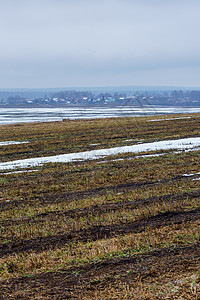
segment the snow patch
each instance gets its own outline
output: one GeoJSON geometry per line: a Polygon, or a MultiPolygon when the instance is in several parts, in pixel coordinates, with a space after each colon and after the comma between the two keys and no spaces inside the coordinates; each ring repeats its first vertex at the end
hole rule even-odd
{"type": "MultiPolygon", "coordinates": [[[[197,173],[185,174],[181,175],[185,177],[190,177],[198,175],[200,175],[200,172],[195,172],[197,173]]],[[[199,178],[193,178],[195,179],[191,179],[194,180],[199,180],[199,178]]]]}
{"type": "Polygon", "coordinates": [[[124,141],[128,142],[129,141],[133,141],[133,139],[127,139],[124,141]]]}
{"type": "Polygon", "coordinates": [[[20,141],[7,141],[3,142],[0,142],[0,146],[14,145],[18,144],[22,144],[29,143],[28,141],[18,142],[20,141]]]}
{"type": "Polygon", "coordinates": [[[35,170],[29,170],[15,171],[8,172],[4,173],[0,173],[0,175],[4,175],[18,173],[22,173],[35,172],[40,171],[37,169],[35,170]]]}
{"type": "Polygon", "coordinates": [[[33,167],[47,163],[66,163],[74,161],[83,160],[92,160],[102,158],[107,156],[114,155],[122,153],[128,153],[130,152],[135,153],[151,151],[164,150],[174,149],[183,150],[194,150],[200,147],[200,136],[195,138],[189,138],[174,140],[168,140],[149,143],[140,144],[129,146],[113,147],[115,148],[93,150],[89,151],[74,153],[63,154],[54,156],[42,157],[32,158],[7,162],[0,163],[0,169],[3,170],[18,168],[28,168],[33,167]]]}
{"type": "Polygon", "coordinates": [[[190,177],[196,175],[192,173],[190,174],[183,174],[182,176],[186,177],[190,177]]]}
{"type": "Polygon", "coordinates": [[[134,158],[142,158],[140,157],[145,158],[148,157],[146,158],[151,157],[155,157],[162,156],[167,154],[169,153],[161,153],[159,154],[149,154],[137,156],[134,158]]]}
{"type": "Polygon", "coordinates": [[[176,118],[165,118],[159,119],[149,120],[146,122],[152,122],[161,121],[165,121],[168,120],[166,121],[171,120],[186,119],[188,119],[193,118],[191,117],[178,117],[176,118]]]}

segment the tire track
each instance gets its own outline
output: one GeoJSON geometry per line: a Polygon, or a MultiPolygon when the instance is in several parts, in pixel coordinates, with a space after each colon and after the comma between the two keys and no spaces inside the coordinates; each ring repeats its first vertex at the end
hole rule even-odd
{"type": "Polygon", "coordinates": [[[21,208],[32,204],[36,202],[42,205],[53,203],[60,203],[64,202],[69,203],[78,200],[99,195],[105,195],[106,192],[114,192],[114,193],[132,190],[139,188],[148,187],[157,185],[164,184],[176,181],[182,181],[182,180],[186,181],[191,179],[195,177],[176,176],[172,178],[154,181],[153,181],[126,183],[115,185],[106,186],[82,191],[72,192],[68,192],[59,194],[47,195],[40,196],[27,199],[10,201],[11,202],[0,202],[0,211],[4,211],[12,209],[13,207],[15,208],[19,206],[21,208]]]}
{"type": "Polygon", "coordinates": [[[174,202],[179,200],[199,198],[200,196],[200,190],[195,190],[195,191],[176,194],[167,195],[152,197],[141,199],[134,201],[126,200],[128,201],[113,202],[97,205],[92,206],[80,209],[74,209],[66,211],[52,211],[38,214],[28,218],[12,219],[7,220],[2,222],[0,222],[0,226],[10,226],[28,223],[40,223],[44,222],[46,218],[56,219],[57,216],[69,217],[71,218],[84,217],[90,215],[100,215],[109,212],[113,211],[117,211],[121,209],[126,209],[133,210],[137,208],[150,205],[154,203],[159,203],[159,204],[163,203],[167,200],[167,203],[174,202]]]}
{"type": "Polygon", "coordinates": [[[172,224],[179,224],[183,222],[189,222],[194,221],[200,219],[200,208],[188,211],[172,212],[161,213],[157,215],[147,218],[128,223],[119,224],[103,226],[95,226],[88,229],[82,229],[78,231],[72,231],[68,233],[60,235],[41,237],[33,239],[25,240],[14,242],[7,243],[0,246],[0,257],[16,253],[26,252],[31,250],[37,252],[39,252],[50,249],[55,249],[71,243],[80,242],[96,241],[96,240],[114,237],[115,236],[124,235],[130,233],[139,233],[143,231],[148,228],[152,229],[159,228],[163,226],[168,226],[172,224]]]}
{"type": "Polygon", "coordinates": [[[188,246],[172,248],[163,248],[143,254],[137,254],[127,257],[122,257],[110,259],[107,259],[97,263],[91,263],[78,267],[73,267],[66,270],[65,269],[61,269],[56,272],[41,273],[32,277],[20,277],[8,280],[1,281],[1,290],[4,295],[8,297],[13,294],[16,290],[25,291],[25,295],[32,299],[43,292],[52,299],[67,299],[71,298],[76,299],[75,296],[80,296],[80,292],[86,292],[112,285],[120,281],[124,282],[125,281],[133,286],[137,286],[138,282],[148,282],[156,278],[160,278],[175,273],[183,274],[189,272],[196,272],[199,270],[200,260],[200,244],[196,243],[188,246]],[[60,296],[62,298],[55,298],[60,296]]]}

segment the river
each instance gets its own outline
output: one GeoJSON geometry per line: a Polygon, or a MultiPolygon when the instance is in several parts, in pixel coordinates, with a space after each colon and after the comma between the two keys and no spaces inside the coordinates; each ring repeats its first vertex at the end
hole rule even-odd
{"type": "Polygon", "coordinates": [[[141,107],[121,106],[116,107],[90,107],[85,108],[81,107],[57,108],[0,108],[0,125],[7,124],[19,123],[36,122],[40,122],[59,121],[65,119],[88,119],[99,118],[122,117],[150,116],[159,115],[171,114],[180,113],[200,113],[200,108],[182,107],[163,107],[151,106],[141,107]]]}

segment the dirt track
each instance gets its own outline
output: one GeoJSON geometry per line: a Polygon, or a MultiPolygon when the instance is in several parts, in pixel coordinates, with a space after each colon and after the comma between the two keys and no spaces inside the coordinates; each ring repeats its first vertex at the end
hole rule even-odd
{"type": "Polygon", "coordinates": [[[32,277],[23,277],[1,282],[1,288],[2,294],[6,295],[7,299],[77,299],[81,299],[80,297],[81,293],[90,292],[93,290],[100,289],[115,283],[119,280],[129,282],[133,287],[138,281],[143,282],[149,279],[152,283],[158,277],[166,277],[172,272],[177,272],[180,274],[199,270],[200,262],[200,244],[194,244],[189,246],[174,249],[168,248],[161,249],[145,254],[139,254],[129,257],[125,257],[107,260],[101,263],[92,263],[81,267],[71,268],[67,270],[60,270],[56,272],[41,273],[32,277]],[[42,298],[36,298],[40,296],[42,298]]]}
{"type": "Polygon", "coordinates": [[[78,199],[83,199],[87,197],[95,196],[100,195],[104,195],[106,191],[107,192],[115,192],[115,193],[132,190],[139,188],[154,186],[155,184],[155,186],[172,182],[182,181],[186,181],[190,179],[192,179],[196,177],[196,175],[189,177],[182,176],[178,176],[171,178],[162,180],[154,181],[139,182],[127,183],[115,185],[101,187],[93,189],[89,189],[84,191],[70,192],[56,194],[48,195],[44,195],[27,199],[10,201],[11,202],[0,202],[0,211],[10,210],[13,207],[21,206],[20,207],[29,205],[30,204],[37,201],[38,204],[52,203],[61,202],[66,202],[68,203],[78,199]]]}
{"type": "Polygon", "coordinates": [[[175,194],[165,195],[136,200],[136,201],[129,201],[112,202],[99,205],[96,205],[80,209],[76,209],[65,211],[54,211],[38,214],[28,218],[10,219],[6,221],[0,222],[0,226],[18,225],[24,223],[40,223],[44,222],[45,218],[49,217],[52,219],[57,216],[63,216],[72,218],[77,217],[89,216],[92,212],[92,215],[98,215],[103,214],[110,211],[115,211],[119,210],[123,208],[128,209],[133,209],[155,203],[173,202],[185,199],[192,199],[200,197],[200,190],[194,190],[194,191],[175,194]]]}
{"type": "Polygon", "coordinates": [[[189,211],[177,212],[172,212],[162,213],[152,217],[144,219],[129,223],[112,225],[106,226],[96,226],[89,229],[85,229],[78,231],[72,231],[66,234],[44,237],[16,242],[4,244],[0,246],[0,257],[7,256],[5,255],[11,254],[29,251],[32,250],[36,252],[40,252],[45,250],[58,248],[70,243],[73,242],[83,241],[82,242],[94,241],[98,239],[108,238],[129,233],[138,233],[143,231],[148,228],[158,228],[162,226],[167,226],[173,224],[178,224],[184,222],[189,222],[194,221],[200,219],[200,208],[193,210],[189,211]]]}

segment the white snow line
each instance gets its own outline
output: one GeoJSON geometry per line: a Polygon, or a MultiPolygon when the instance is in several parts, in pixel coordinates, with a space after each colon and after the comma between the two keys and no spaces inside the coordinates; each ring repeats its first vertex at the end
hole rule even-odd
{"type": "Polygon", "coordinates": [[[125,141],[127,142],[128,141],[133,141],[133,139],[126,139],[125,141]]]}
{"type": "Polygon", "coordinates": [[[20,141],[7,141],[3,142],[0,142],[0,146],[14,145],[18,144],[22,144],[29,143],[28,141],[18,142],[20,141]]]}
{"type": "Polygon", "coordinates": [[[40,170],[37,169],[35,170],[29,170],[15,171],[3,173],[0,173],[0,175],[4,175],[18,173],[23,173],[32,172],[36,172],[40,170]]]}
{"type": "Polygon", "coordinates": [[[169,154],[170,153],[161,153],[159,154],[149,154],[136,156],[135,158],[140,158],[143,157],[141,158],[155,157],[161,156],[169,154]]]}
{"type": "Polygon", "coordinates": [[[196,175],[192,173],[190,174],[183,174],[182,176],[186,177],[190,177],[196,175]]]}
{"type": "Polygon", "coordinates": [[[105,163],[120,161],[129,160],[134,159],[150,157],[156,157],[166,155],[170,153],[162,153],[160,154],[152,154],[140,155],[133,157],[120,158],[111,160],[97,162],[100,163],[98,164],[105,163]]]}
{"type": "Polygon", "coordinates": [[[178,117],[176,118],[168,118],[156,119],[146,121],[148,122],[152,122],[161,121],[165,121],[168,120],[166,121],[172,120],[185,119],[189,119],[193,117],[178,117]]]}
{"type": "Polygon", "coordinates": [[[130,152],[135,153],[151,151],[162,150],[176,149],[181,150],[192,150],[195,148],[200,146],[200,137],[193,138],[188,138],[176,140],[170,140],[148,143],[140,144],[129,146],[125,146],[117,147],[106,149],[93,150],[89,151],[74,153],[63,154],[54,156],[32,158],[7,162],[0,163],[0,170],[3,170],[17,168],[28,168],[33,167],[47,163],[57,163],[59,162],[64,163],[81,160],[92,160],[102,158],[107,156],[114,155],[121,153],[128,153],[130,152]]]}
{"type": "Polygon", "coordinates": [[[130,158],[118,158],[120,159],[115,159],[107,161],[103,161],[97,162],[100,164],[107,163],[111,162],[122,161],[126,159],[132,159],[130,158]]]}
{"type": "MultiPolygon", "coordinates": [[[[186,174],[182,174],[182,176],[187,177],[195,176],[196,175],[200,175],[200,172],[195,172],[197,173],[186,174]]],[[[195,178],[194,180],[196,180],[195,178]]]]}

